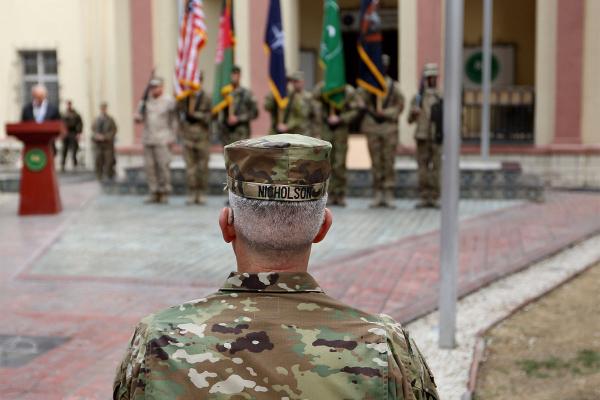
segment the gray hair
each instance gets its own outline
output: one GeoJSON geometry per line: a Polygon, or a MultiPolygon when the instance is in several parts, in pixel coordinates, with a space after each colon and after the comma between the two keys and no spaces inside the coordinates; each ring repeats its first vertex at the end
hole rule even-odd
{"type": "Polygon", "coordinates": [[[309,248],[323,223],[327,196],[318,200],[299,202],[285,202],[258,200],[244,198],[230,192],[229,200],[234,216],[234,225],[237,235],[253,249],[258,252],[265,252],[291,254],[300,252],[309,248]]]}

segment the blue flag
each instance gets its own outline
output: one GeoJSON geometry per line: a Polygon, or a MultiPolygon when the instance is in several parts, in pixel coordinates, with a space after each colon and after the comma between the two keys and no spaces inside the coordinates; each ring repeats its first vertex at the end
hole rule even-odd
{"type": "Polygon", "coordinates": [[[359,67],[358,72],[357,85],[363,88],[369,92],[378,96],[383,97],[387,96],[387,86],[385,80],[382,62],[382,45],[381,20],[378,12],[379,4],[379,0],[361,0],[360,17],[360,32],[357,47],[359,58],[359,67]]]}
{"type": "Polygon", "coordinates": [[[269,86],[277,104],[280,109],[286,108],[288,102],[287,95],[287,81],[285,65],[284,46],[284,34],[282,24],[280,4],[280,0],[270,0],[269,12],[266,25],[264,42],[265,50],[269,58],[269,86]]]}

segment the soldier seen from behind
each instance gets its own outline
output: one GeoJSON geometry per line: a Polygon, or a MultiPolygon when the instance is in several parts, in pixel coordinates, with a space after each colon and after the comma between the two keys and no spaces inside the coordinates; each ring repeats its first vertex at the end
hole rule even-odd
{"type": "Polygon", "coordinates": [[[79,142],[83,129],[83,124],[81,116],[74,108],[71,100],[66,101],[66,111],[62,114],[62,118],[65,128],[66,132],[65,132],[62,140],[61,159],[61,171],[65,172],[66,160],[70,152],[73,168],[77,168],[78,164],[77,155],[79,148],[79,142]]]}
{"type": "Polygon", "coordinates": [[[193,300],[146,317],[137,326],[124,358],[117,371],[114,387],[114,399],[341,399],[402,399],[439,400],[432,374],[415,342],[401,325],[388,316],[371,314],[355,309],[328,296],[307,269],[312,245],[324,240],[332,223],[332,213],[326,208],[327,194],[326,189],[331,169],[328,159],[331,149],[331,143],[302,135],[280,134],[243,141],[224,147],[230,207],[223,208],[218,219],[223,239],[232,246],[237,262],[237,270],[229,274],[219,291],[204,298],[193,300]]]}
{"type": "Polygon", "coordinates": [[[169,165],[171,158],[170,148],[174,141],[174,126],[176,122],[176,103],[172,97],[164,94],[164,82],[162,78],[153,77],[149,82],[147,91],[148,95],[141,101],[135,118],[136,122],[144,124],[142,139],[144,150],[144,163],[146,176],[150,194],[145,203],[168,203],[168,197],[172,189],[169,165]]]}
{"type": "Polygon", "coordinates": [[[210,127],[212,118],[211,111],[211,96],[203,88],[203,74],[200,74],[199,82],[200,86],[199,90],[185,97],[178,101],[178,108],[180,119],[180,134],[183,144],[183,155],[186,167],[186,176],[188,196],[186,204],[191,205],[200,205],[205,204],[205,197],[208,185],[210,147],[210,127]]]}
{"type": "Polygon", "coordinates": [[[409,124],[416,123],[415,135],[416,145],[416,158],[418,166],[418,192],[420,200],[416,208],[437,208],[440,193],[441,148],[443,136],[440,123],[441,113],[435,111],[441,109],[441,102],[442,98],[437,88],[438,67],[436,63],[425,64],[420,91],[412,100],[408,120],[409,124]]]}
{"type": "Polygon", "coordinates": [[[279,110],[271,91],[266,97],[264,107],[266,111],[270,113],[271,117],[271,126],[268,134],[289,133],[313,136],[312,127],[313,114],[312,95],[304,89],[304,75],[302,71],[296,71],[288,77],[289,82],[288,99],[288,104],[279,116],[279,110]],[[278,121],[280,116],[283,121],[278,121]]]}
{"type": "Polygon", "coordinates": [[[374,196],[370,207],[383,207],[394,208],[395,173],[394,168],[399,133],[398,128],[399,117],[404,108],[404,97],[400,90],[399,83],[393,80],[387,73],[391,58],[387,55],[383,55],[382,59],[385,75],[386,91],[385,96],[380,97],[360,87],[358,93],[361,99],[361,106],[364,114],[361,131],[365,133],[368,143],[369,152],[372,164],[373,192],[374,196]]]}
{"type": "Polygon", "coordinates": [[[114,144],[117,131],[117,126],[113,117],[108,114],[108,104],[104,101],[100,106],[100,114],[95,120],[92,126],[94,148],[95,154],[95,170],[96,176],[99,181],[108,180],[113,180],[115,176],[115,171],[116,161],[114,144]]]}
{"type": "Polygon", "coordinates": [[[249,138],[251,133],[250,122],[258,117],[258,111],[256,102],[252,93],[249,89],[241,86],[241,68],[238,66],[233,66],[231,74],[231,92],[229,95],[230,100],[229,105],[222,110],[219,117],[220,136],[224,145],[232,143],[236,141],[249,138]]]}

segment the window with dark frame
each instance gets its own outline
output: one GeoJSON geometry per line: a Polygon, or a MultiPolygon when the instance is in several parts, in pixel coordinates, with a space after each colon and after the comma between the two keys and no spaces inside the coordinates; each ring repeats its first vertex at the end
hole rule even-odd
{"type": "Polygon", "coordinates": [[[37,50],[31,51],[20,51],[23,79],[22,85],[24,104],[31,102],[31,88],[38,84],[44,85],[48,91],[48,101],[58,108],[60,99],[59,94],[58,69],[57,55],[55,50],[37,50]]]}

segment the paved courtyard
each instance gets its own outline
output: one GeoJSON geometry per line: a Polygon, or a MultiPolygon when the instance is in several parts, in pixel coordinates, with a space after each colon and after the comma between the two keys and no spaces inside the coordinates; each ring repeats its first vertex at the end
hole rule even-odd
{"type": "MultiPolygon", "coordinates": [[[[58,216],[20,218],[16,217],[17,197],[0,193],[0,334],[0,399],[104,399],[110,397],[113,374],[134,326],[141,316],[173,304],[203,296],[215,289],[234,266],[231,250],[221,239],[216,220],[224,197],[211,197],[206,208],[186,208],[182,198],[173,198],[169,206],[143,206],[140,197],[103,196],[94,182],[61,185],[65,211],[58,216]]],[[[369,311],[386,312],[403,321],[422,315],[435,306],[439,263],[439,210],[414,210],[412,201],[397,201],[398,210],[371,210],[367,208],[368,200],[352,199],[347,209],[334,209],[334,227],[326,240],[315,247],[311,270],[328,293],[369,311]]],[[[581,193],[549,193],[546,203],[479,201],[461,201],[461,264],[459,288],[462,295],[600,231],[600,195],[581,193]]]]}

